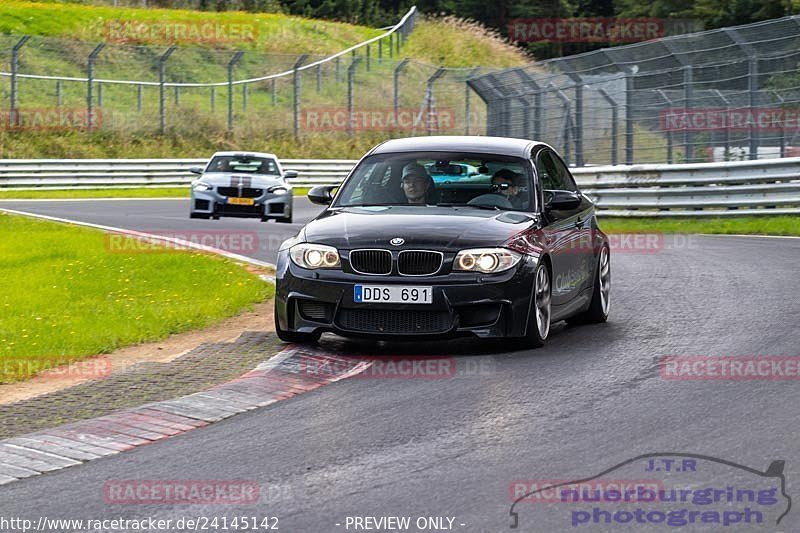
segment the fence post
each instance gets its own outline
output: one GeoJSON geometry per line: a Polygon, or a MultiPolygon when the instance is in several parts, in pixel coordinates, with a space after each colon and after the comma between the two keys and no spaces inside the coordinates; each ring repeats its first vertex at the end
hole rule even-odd
{"type": "MultiPolygon", "coordinates": [[[[758,105],[758,59],[752,55],[748,62],[748,84],[749,104],[750,112],[754,113],[758,105]]],[[[756,124],[751,121],[749,135],[749,159],[752,160],[758,159],[759,135],[756,124]]]]}
{"type": "Polygon", "coordinates": [[[180,90],[179,86],[175,86],[174,89],[174,105],[176,106],[180,105],[180,90]]]}
{"type": "Polygon", "coordinates": [[[618,105],[614,99],[602,88],[598,88],[598,92],[606,101],[610,105],[612,114],[611,135],[611,165],[617,165],[618,161],[618,105]]]}
{"type": "MultiPolygon", "coordinates": [[[[684,78],[683,82],[684,86],[684,110],[685,116],[689,116],[690,109],[692,108],[692,99],[693,93],[692,89],[693,79],[693,70],[691,64],[686,64],[684,67],[684,78]]],[[[687,163],[693,162],[694,158],[694,145],[693,147],[694,138],[693,134],[686,128],[684,131],[684,161],[687,163]]]]}
{"type": "Polygon", "coordinates": [[[410,60],[409,58],[404,58],[395,68],[393,74],[393,107],[395,116],[395,120],[397,123],[399,111],[399,77],[402,70],[406,67],[410,60]]]}
{"type": "Polygon", "coordinates": [[[316,70],[316,90],[318,94],[321,90],[321,76],[322,78],[321,71],[322,65],[321,63],[317,65],[316,70]]]}
{"type": "MultiPolygon", "coordinates": [[[[435,111],[433,106],[434,98],[434,82],[446,73],[446,69],[440,66],[431,77],[427,79],[426,96],[427,103],[426,110],[427,115],[426,118],[426,127],[427,135],[432,135],[432,121],[435,115],[435,111]]],[[[438,116],[436,116],[436,129],[438,133],[438,116]]]]}
{"type": "Polygon", "coordinates": [[[730,106],[730,102],[723,94],[719,89],[715,89],[714,91],[718,96],[725,104],[725,124],[723,142],[723,158],[726,162],[730,156],[730,126],[729,122],[730,106]]]}
{"type": "Polygon", "coordinates": [[[309,56],[307,54],[303,54],[298,59],[293,66],[293,135],[296,140],[299,136],[299,123],[300,101],[300,84],[299,69],[309,56]]]}
{"type": "Polygon", "coordinates": [[[103,106],[103,88],[102,83],[98,83],[97,86],[97,102],[98,108],[102,108],[103,106]]]}
{"type": "Polygon", "coordinates": [[[337,84],[340,83],[340,57],[336,57],[335,60],[335,80],[337,84]]]}
{"type": "Polygon", "coordinates": [[[137,112],[141,112],[143,107],[143,87],[141,84],[137,85],[137,112]]]}
{"type": "MultiPolygon", "coordinates": [[[[667,148],[667,163],[672,165],[673,161],[673,131],[670,127],[666,128],[667,148]]],[[[666,103],[671,109],[674,105],[673,101],[670,99],[662,89],[657,89],[655,90],[666,103]]]]}
{"type": "Polygon", "coordinates": [[[248,97],[248,84],[244,83],[246,84],[243,84],[242,93],[242,111],[246,111],[247,107],[248,97]]]}
{"type": "Polygon", "coordinates": [[[557,87],[551,85],[555,90],[556,96],[561,100],[563,105],[564,121],[564,159],[568,166],[571,162],[571,149],[570,145],[571,141],[571,135],[570,130],[574,127],[570,109],[570,99],[564,94],[562,90],[557,87]]]}
{"type": "Polygon", "coordinates": [[[19,52],[20,50],[30,38],[30,36],[22,36],[12,49],[11,62],[11,84],[10,107],[10,121],[11,125],[17,125],[18,122],[16,109],[18,96],[17,80],[19,56],[19,52]]]}
{"type": "Polygon", "coordinates": [[[537,140],[541,140],[542,134],[542,90],[540,85],[522,68],[515,70],[521,78],[527,83],[533,86],[535,90],[534,95],[534,121],[535,125],[534,132],[534,138],[537,140]]]}
{"type": "Polygon", "coordinates": [[[56,90],[56,106],[59,110],[62,106],[62,88],[61,81],[57,79],[55,88],[56,90]]]}
{"type": "Polygon", "coordinates": [[[90,132],[94,130],[95,120],[93,108],[94,104],[93,99],[94,64],[97,57],[105,46],[105,43],[99,43],[88,56],[87,63],[87,130],[90,132]]]}
{"type": "Polygon", "coordinates": [[[389,37],[388,50],[390,59],[391,58],[393,58],[394,54],[394,34],[390,32],[389,37]]]}
{"type": "Polygon", "coordinates": [[[353,119],[354,102],[353,97],[354,81],[357,65],[361,58],[359,57],[355,57],[352,62],[347,71],[347,132],[349,136],[353,135],[354,126],[353,119]]]}
{"type": "Polygon", "coordinates": [[[369,73],[370,67],[371,49],[369,44],[367,44],[366,47],[366,69],[369,73]]]}
{"type": "Polygon", "coordinates": [[[243,51],[236,51],[229,62],[227,67],[228,75],[228,116],[227,125],[229,133],[233,131],[234,123],[234,109],[233,86],[233,79],[235,66],[240,60],[244,53],[243,51]]]}
{"type": "Polygon", "coordinates": [[[379,39],[378,42],[378,62],[382,64],[383,58],[383,39],[379,39]]]}
{"type": "Polygon", "coordinates": [[[277,81],[276,77],[271,80],[271,91],[272,105],[274,108],[277,104],[277,87],[276,85],[277,81]]]}
{"type": "Polygon", "coordinates": [[[171,45],[158,59],[159,81],[159,116],[160,132],[163,136],[166,126],[165,107],[165,68],[166,62],[170,56],[175,50],[177,46],[171,45]]]}
{"type": "Polygon", "coordinates": [[[574,83],[575,108],[574,115],[574,124],[575,164],[580,167],[584,166],[583,149],[583,85],[581,76],[573,72],[565,71],[565,73],[574,83]]]}
{"type": "Polygon", "coordinates": [[[215,111],[216,101],[216,88],[217,87],[213,86],[210,89],[210,101],[211,111],[213,112],[215,111]]]}
{"type": "Polygon", "coordinates": [[[471,95],[472,89],[468,82],[468,80],[478,74],[480,67],[476,67],[469,72],[465,80],[465,135],[470,135],[471,115],[471,95]]]}
{"type": "Polygon", "coordinates": [[[625,73],[626,90],[625,88],[625,160],[627,165],[632,165],[634,158],[634,147],[633,138],[634,132],[633,130],[634,126],[632,109],[633,105],[633,95],[634,77],[635,73],[629,71],[625,73]]]}

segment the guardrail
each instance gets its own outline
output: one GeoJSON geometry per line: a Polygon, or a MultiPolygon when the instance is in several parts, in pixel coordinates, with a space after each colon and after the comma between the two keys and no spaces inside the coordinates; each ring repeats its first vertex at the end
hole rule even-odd
{"type": "MultiPolygon", "coordinates": [[[[707,216],[729,216],[751,214],[800,214],[800,158],[777,159],[719,163],[585,167],[572,169],[581,190],[594,200],[603,215],[632,217],[707,216]]],[[[27,190],[188,186],[196,177],[188,172],[189,167],[205,165],[206,159],[92,160],[0,160],[0,189],[27,190]]],[[[353,160],[329,160],[287,159],[281,161],[283,168],[299,171],[299,177],[289,181],[299,187],[340,183],[357,161],[353,160]]]]}

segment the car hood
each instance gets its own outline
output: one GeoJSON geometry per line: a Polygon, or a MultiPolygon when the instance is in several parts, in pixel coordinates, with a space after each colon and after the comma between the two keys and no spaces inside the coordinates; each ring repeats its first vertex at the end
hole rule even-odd
{"type": "Polygon", "coordinates": [[[392,238],[402,238],[405,242],[396,249],[426,248],[444,251],[475,247],[498,246],[537,223],[535,215],[510,212],[491,211],[465,207],[455,208],[390,206],[386,207],[343,208],[327,210],[305,227],[302,237],[305,241],[330,245],[340,249],[352,249],[366,247],[388,248],[392,238]]]}
{"type": "Polygon", "coordinates": [[[229,186],[238,187],[240,184],[244,187],[263,188],[283,183],[282,177],[275,175],[252,174],[242,173],[205,173],[198,180],[216,186],[229,186]]]}

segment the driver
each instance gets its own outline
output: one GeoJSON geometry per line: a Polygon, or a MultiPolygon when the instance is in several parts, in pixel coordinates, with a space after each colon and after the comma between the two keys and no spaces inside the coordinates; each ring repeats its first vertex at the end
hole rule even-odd
{"type": "Polygon", "coordinates": [[[523,200],[519,195],[520,189],[520,175],[506,168],[498,170],[492,177],[491,183],[498,188],[497,194],[503,195],[512,205],[516,209],[522,208],[523,200]]]}
{"type": "Polygon", "coordinates": [[[401,183],[401,187],[409,204],[426,204],[427,196],[429,191],[433,184],[433,180],[421,165],[417,164],[412,164],[405,167],[401,183]]]}

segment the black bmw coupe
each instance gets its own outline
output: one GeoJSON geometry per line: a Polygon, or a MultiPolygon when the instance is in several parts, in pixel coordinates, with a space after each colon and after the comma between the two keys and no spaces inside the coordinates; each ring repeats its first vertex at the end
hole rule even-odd
{"type": "Polygon", "coordinates": [[[510,338],[532,347],[541,346],[548,338],[551,324],[562,319],[574,323],[605,322],[609,312],[610,262],[608,238],[598,227],[593,203],[580,192],[570,172],[556,151],[544,143],[512,138],[443,136],[396,139],[380,144],[363,157],[340,186],[316,187],[309,192],[309,200],[328,207],[280,248],[276,276],[275,319],[278,336],[287,342],[314,342],[325,331],[341,335],[393,340],[408,340],[469,335],[485,338],[510,338]]]}

